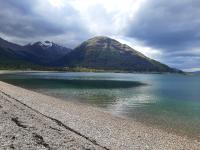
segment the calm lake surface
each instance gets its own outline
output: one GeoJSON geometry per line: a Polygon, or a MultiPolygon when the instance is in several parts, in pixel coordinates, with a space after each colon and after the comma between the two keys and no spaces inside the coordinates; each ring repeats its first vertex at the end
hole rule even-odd
{"type": "Polygon", "coordinates": [[[26,72],[22,73],[16,73],[0,74],[0,80],[19,86],[39,92],[56,97],[58,97],[68,101],[75,101],[101,107],[115,115],[119,115],[133,118],[149,125],[153,125],[168,131],[173,131],[179,134],[183,134],[193,138],[200,139],[200,76],[195,76],[171,74],[140,74],[118,73],[80,73],[46,72],[26,72]]]}

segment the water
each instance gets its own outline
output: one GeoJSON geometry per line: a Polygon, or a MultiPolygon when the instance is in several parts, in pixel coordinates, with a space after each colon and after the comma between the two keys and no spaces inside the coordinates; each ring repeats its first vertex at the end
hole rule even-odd
{"type": "Polygon", "coordinates": [[[13,73],[0,75],[0,80],[43,93],[49,95],[61,98],[70,101],[75,101],[101,107],[114,114],[124,116],[130,117],[146,124],[156,126],[163,129],[186,135],[192,138],[200,139],[200,76],[193,76],[165,74],[142,74],[108,73],[75,73],[43,72],[27,72],[23,73],[13,73]]]}

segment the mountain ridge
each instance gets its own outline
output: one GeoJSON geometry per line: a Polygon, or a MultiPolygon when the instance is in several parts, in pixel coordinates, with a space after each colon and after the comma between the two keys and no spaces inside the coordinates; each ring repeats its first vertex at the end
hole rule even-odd
{"type": "Polygon", "coordinates": [[[59,59],[68,53],[71,49],[61,46],[52,42],[47,41],[43,42],[39,42],[41,41],[37,42],[23,46],[25,47],[26,50],[27,48],[26,54],[29,59],[31,58],[31,60],[35,63],[39,64],[40,65],[47,65],[53,61],[55,61],[59,59]]]}
{"type": "Polygon", "coordinates": [[[2,60],[11,59],[9,58],[25,61],[22,63],[29,63],[48,67],[71,68],[77,67],[84,68],[88,68],[102,70],[116,70],[136,72],[166,72],[177,73],[182,71],[172,68],[148,57],[125,44],[123,44],[114,39],[104,36],[98,36],[89,39],[83,42],[79,45],[73,49],[71,49],[61,46],[49,41],[40,42],[40,41],[22,46],[7,41],[0,38],[0,57],[2,56],[6,57],[2,60]]]}
{"type": "Polygon", "coordinates": [[[85,41],[79,45],[60,60],[63,63],[60,65],[71,67],[79,67],[95,69],[112,70],[137,71],[135,72],[178,72],[178,70],[176,69],[170,68],[170,67],[159,62],[149,58],[141,53],[135,50],[129,46],[125,44],[122,44],[116,40],[108,37],[103,36],[99,36],[86,40],[88,41],[85,41]]]}
{"type": "Polygon", "coordinates": [[[23,46],[10,42],[7,41],[1,38],[0,39],[0,53],[1,61],[5,60],[7,56],[7,60],[5,61],[9,62],[9,59],[12,63],[14,60],[19,61],[23,61],[23,63],[28,63],[45,66],[49,63],[58,59],[59,59],[68,53],[71,49],[61,46],[58,45],[52,42],[47,41],[43,42],[37,42],[30,44],[25,45],[23,46]],[[46,44],[46,45],[44,44],[45,42],[46,44]]]}

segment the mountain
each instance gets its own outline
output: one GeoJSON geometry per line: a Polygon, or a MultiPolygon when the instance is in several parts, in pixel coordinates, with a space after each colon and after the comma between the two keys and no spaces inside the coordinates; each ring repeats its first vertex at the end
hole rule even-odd
{"type": "Polygon", "coordinates": [[[35,64],[45,65],[49,65],[50,63],[59,59],[66,55],[67,53],[71,51],[71,49],[60,46],[52,42],[47,41],[43,42],[38,42],[31,44],[29,44],[23,47],[26,49],[25,54],[26,52],[26,57],[32,62],[37,63],[35,64]]]}
{"type": "Polygon", "coordinates": [[[61,59],[59,60],[59,64],[63,66],[72,67],[79,67],[95,69],[112,70],[137,71],[135,72],[179,72],[179,70],[171,68],[168,66],[159,62],[154,60],[147,57],[141,53],[133,49],[127,45],[121,43],[113,39],[107,37],[99,36],[100,37],[95,37],[88,40],[84,42],[74,49],[61,59]]]}
{"type": "Polygon", "coordinates": [[[29,68],[33,68],[35,65],[30,62],[26,61],[23,56],[23,50],[24,50],[22,46],[9,42],[1,38],[0,39],[0,69],[12,69],[29,68]]]}
{"type": "Polygon", "coordinates": [[[11,49],[7,48],[4,48],[0,46],[0,69],[16,69],[33,68],[37,68],[38,66],[28,61],[27,61],[15,51],[11,49]]]}
{"type": "Polygon", "coordinates": [[[48,41],[42,42],[38,42],[31,44],[30,44],[23,46],[9,42],[1,38],[0,39],[0,69],[13,68],[19,68],[17,69],[24,68],[37,68],[41,66],[49,66],[50,62],[54,61],[61,58],[67,54],[71,49],[60,46],[54,43],[48,41]]]}
{"type": "Polygon", "coordinates": [[[20,69],[27,68],[50,67],[57,67],[61,68],[65,67],[74,68],[84,68],[100,70],[114,70],[119,71],[142,72],[169,72],[176,73],[181,71],[172,68],[155,60],[149,58],[137,51],[128,46],[108,37],[98,36],[100,37],[95,37],[88,40],[79,45],[74,50],[60,46],[52,42],[47,41],[43,42],[37,42],[23,46],[9,42],[5,40],[0,38],[0,69],[4,68],[16,68],[20,69]]]}
{"type": "Polygon", "coordinates": [[[23,50],[23,47],[14,43],[9,42],[1,38],[0,39],[0,47],[5,49],[9,49],[15,51],[19,51],[23,50]]]}

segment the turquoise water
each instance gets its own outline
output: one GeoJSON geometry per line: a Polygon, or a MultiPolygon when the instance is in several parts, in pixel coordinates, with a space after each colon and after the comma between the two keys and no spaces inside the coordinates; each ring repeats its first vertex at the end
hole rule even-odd
{"type": "Polygon", "coordinates": [[[127,116],[147,124],[148,125],[153,125],[166,130],[175,132],[186,135],[193,138],[200,139],[200,76],[195,76],[168,74],[139,74],[117,73],[81,73],[37,72],[28,72],[26,73],[13,73],[0,75],[0,80],[43,93],[49,95],[61,98],[65,100],[76,101],[100,107],[102,107],[108,111],[116,115],[127,116]]]}

